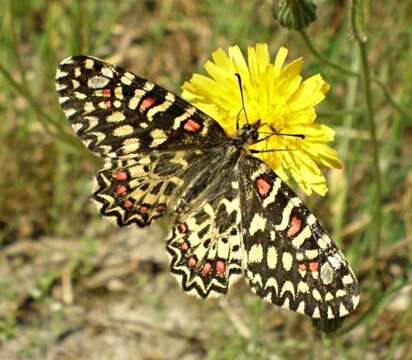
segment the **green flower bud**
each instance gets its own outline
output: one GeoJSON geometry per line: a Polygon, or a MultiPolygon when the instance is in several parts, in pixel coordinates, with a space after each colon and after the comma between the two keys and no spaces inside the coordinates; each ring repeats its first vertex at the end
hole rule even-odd
{"type": "Polygon", "coordinates": [[[312,1],[304,0],[280,0],[277,8],[275,11],[275,16],[281,25],[289,29],[298,30],[302,30],[306,28],[310,23],[316,20],[316,5],[312,1]]]}

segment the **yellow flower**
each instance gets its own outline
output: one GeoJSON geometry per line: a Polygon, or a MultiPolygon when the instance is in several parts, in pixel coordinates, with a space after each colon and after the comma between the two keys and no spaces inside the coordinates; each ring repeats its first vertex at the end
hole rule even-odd
{"type": "Polygon", "coordinates": [[[341,168],[341,163],[336,152],[326,144],[334,140],[334,131],[325,125],[314,123],[316,117],[315,106],[323,100],[329,87],[319,73],[304,80],[300,74],[304,59],[299,58],[284,66],[288,50],[282,46],[279,50],[272,65],[267,44],[257,44],[254,48],[249,46],[247,64],[238,46],[230,47],[227,53],[220,48],[212,54],[212,61],[207,61],[204,66],[210,77],[194,74],[190,81],[183,85],[183,97],[220,123],[228,136],[234,136],[236,132],[236,122],[239,117],[240,129],[246,122],[245,111],[242,111],[242,103],[239,84],[235,74],[240,74],[243,86],[244,102],[248,121],[253,125],[259,118],[263,124],[259,129],[259,140],[274,132],[281,133],[249,147],[258,150],[280,150],[254,154],[271,166],[284,181],[288,181],[290,174],[307,195],[315,191],[323,196],[327,191],[326,181],[316,163],[333,168],[341,168]],[[304,138],[293,136],[286,136],[281,134],[304,134],[304,138]]]}

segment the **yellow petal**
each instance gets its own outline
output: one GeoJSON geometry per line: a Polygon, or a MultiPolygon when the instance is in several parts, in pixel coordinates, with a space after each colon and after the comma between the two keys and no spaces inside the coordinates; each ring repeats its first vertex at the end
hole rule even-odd
{"type": "Polygon", "coordinates": [[[315,106],[324,99],[329,86],[319,74],[302,81],[301,71],[303,64],[303,58],[295,59],[285,66],[288,49],[280,48],[272,65],[267,44],[256,44],[255,48],[250,46],[247,51],[247,64],[239,46],[233,46],[226,52],[220,48],[212,54],[212,60],[204,64],[209,76],[194,75],[191,80],[183,85],[183,97],[191,102],[200,109],[218,121],[228,136],[233,137],[236,132],[236,123],[238,118],[241,126],[246,123],[246,115],[242,108],[239,84],[234,74],[240,73],[244,98],[244,105],[249,123],[254,124],[259,118],[262,124],[258,138],[264,140],[249,147],[258,150],[274,150],[255,154],[270,166],[286,181],[290,175],[308,195],[314,192],[324,195],[327,190],[326,181],[317,164],[328,167],[338,168],[342,166],[337,153],[326,144],[333,141],[335,133],[330,127],[315,122],[316,117],[315,106]],[[277,134],[265,139],[268,133],[274,132],[285,134],[305,134],[305,139],[277,134]]]}
{"type": "Polygon", "coordinates": [[[303,65],[303,60],[304,59],[300,58],[293,61],[284,67],[280,72],[279,79],[277,83],[276,90],[280,93],[286,98],[288,98],[297,91],[301,82],[302,78],[300,75],[301,69],[303,65]]]}
{"type": "Polygon", "coordinates": [[[281,47],[278,52],[276,56],[274,64],[275,76],[279,76],[282,67],[286,59],[288,52],[287,48],[281,47]]]}
{"type": "Polygon", "coordinates": [[[325,84],[326,84],[322,77],[318,74],[311,77],[307,79],[303,82],[299,88],[291,98],[288,104],[292,111],[298,111],[310,106],[312,107],[316,105],[322,101],[325,97],[325,84]]]}
{"type": "Polygon", "coordinates": [[[212,53],[212,57],[213,61],[216,65],[224,70],[228,71],[232,70],[233,66],[231,59],[229,57],[224,50],[219,48],[220,49],[218,49],[212,53]]]}
{"type": "Polygon", "coordinates": [[[309,107],[298,111],[291,111],[284,114],[284,118],[285,124],[289,127],[287,128],[292,128],[298,125],[303,125],[312,123],[316,118],[316,113],[313,107],[309,107]]]}
{"type": "MultiPolygon", "coordinates": [[[[321,195],[325,195],[327,191],[326,180],[320,171],[316,164],[311,158],[300,153],[300,155],[295,156],[296,161],[301,177],[300,181],[298,182],[304,190],[306,194],[310,195],[314,191],[321,195]]],[[[295,170],[297,168],[292,168],[292,175],[295,170]]]]}
{"type": "Polygon", "coordinates": [[[305,143],[312,142],[329,142],[334,140],[335,133],[334,130],[327,126],[322,124],[312,123],[307,124],[295,124],[291,126],[286,125],[282,131],[290,133],[294,133],[303,134],[306,138],[301,142],[305,143]]]}
{"type": "Polygon", "coordinates": [[[331,168],[341,169],[343,167],[342,163],[339,158],[337,152],[326,144],[312,144],[310,148],[307,145],[306,151],[309,153],[316,153],[316,160],[324,166],[331,168]]]}
{"type": "MultiPolygon", "coordinates": [[[[229,52],[229,56],[234,66],[234,73],[239,73],[242,79],[242,83],[248,86],[250,81],[249,76],[249,70],[247,64],[239,47],[237,46],[233,46],[235,47],[230,47],[228,51],[229,52]]],[[[237,84],[237,80],[234,78],[235,79],[237,84]]]]}
{"type": "Polygon", "coordinates": [[[258,69],[258,73],[261,74],[266,68],[270,63],[270,56],[267,44],[257,44],[256,47],[256,54],[258,69]]]}

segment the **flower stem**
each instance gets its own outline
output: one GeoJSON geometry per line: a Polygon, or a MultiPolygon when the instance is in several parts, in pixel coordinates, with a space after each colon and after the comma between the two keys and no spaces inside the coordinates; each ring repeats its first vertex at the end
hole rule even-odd
{"type": "Polygon", "coordinates": [[[352,71],[330,61],[319,52],[315,47],[310,38],[305,30],[300,30],[299,32],[306,45],[313,54],[321,61],[328,66],[333,68],[339,72],[344,75],[354,76],[359,77],[360,75],[359,73],[352,71]]]}
{"type": "Polygon", "coordinates": [[[373,258],[374,262],[373,271],[373,276],[376,276],[378,262],[381,243],[382,215],[382,192],[381,175],[379,163],[379,145],[376,132],[376,127],[374,118],[374,114],[372,102],[371,79],[368,57],[367,50],[367,39],[366,35],[362,33],[358,23],[358,10],[363,0],[351,0],[351,25],[354,36],[360,50],[363,88],[366,105],[366,118],[368,122],[372,146],[373,168],[373,173],[375,184],[375,193],[374,216],[375,245],[373,251],[373,258]]]}
{"type": "MultiPolygon", "coordinates": [[[[361,79],[361,74],[346,68],[335,63],[330,61],[319,52],[314,45],[309,36],[305,30],[300,30],[299,33],[308,48],[316,58],[328,66],[334,69],[340,73],[344,75],[357,77],[361,79]]],[[[393,97],[390,90],[384,82],[376,76],[370,75],[370,80],[378,85],[382,90],[384,96],[391,106],[403,116],[409,119],[412,119],[412,114],[410,113],[404,108],[399,104],[396,101],[393,97]]]]}

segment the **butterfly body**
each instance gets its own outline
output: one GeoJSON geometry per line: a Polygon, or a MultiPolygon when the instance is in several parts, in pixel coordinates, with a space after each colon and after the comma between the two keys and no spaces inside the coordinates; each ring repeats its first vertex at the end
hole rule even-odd
{"type": "Polygon", "coordinates": [[[300,199],[264,162],[252,156],[249,146],[259,141],[260,120],[243,126],[233,137],[228,137],[217,122],[179,97],[154,84],[118,67],[88,56],[76,56],[64,60],[57,71],[56,80],[60,103],[73,128],[89,149],[105,160],[105,167],[95,176],[93,198],[98,203],[102,215],[114,218],[119,226],[134,224],[145,227],[161,216],[168,215],[173,225],[166,247],[171,259],[171,270],[184,290],[204,298],[226,294],[231,285],[244,273],[253,292],[272,303],[317,318],[335,318],[345,316],[356,307],[359,299],[358,283],[354,274],[343,255],[300,199]]]}

